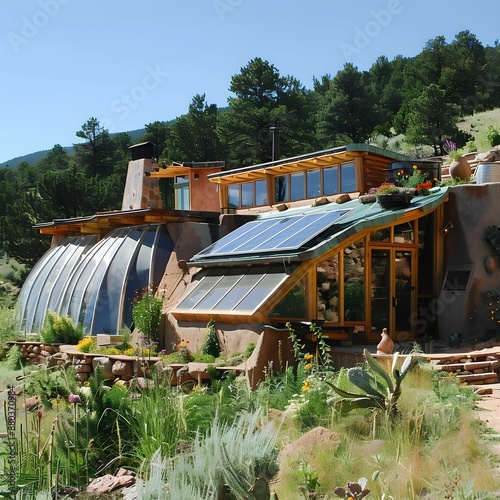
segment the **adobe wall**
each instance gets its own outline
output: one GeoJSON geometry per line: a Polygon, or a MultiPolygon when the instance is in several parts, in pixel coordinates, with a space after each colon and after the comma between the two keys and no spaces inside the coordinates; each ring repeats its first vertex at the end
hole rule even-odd
{"type": "Polygon", "coordinates": [[[441,293],[435,311],[439,317],[440,338],[447,339],[454,333],[460,333],[463,339],[480,339],[493,334],[499,323],[500,318],[496,302],[491,305],[486,292],[500,291],[500,260],[496,261],[495,269],[485,265],[486,258],[491,267],[493,252],[486,242],[485,237],[488,226],[500,226],[500,182],[480,185],[467,184],[452,187],[449,191],[449,201],[445,203],[444,224],[450,221],[454,226],[444,237],[444,276],[448,265],[474,264],[468,291],[462,292],[451,292],[441,293]]]}

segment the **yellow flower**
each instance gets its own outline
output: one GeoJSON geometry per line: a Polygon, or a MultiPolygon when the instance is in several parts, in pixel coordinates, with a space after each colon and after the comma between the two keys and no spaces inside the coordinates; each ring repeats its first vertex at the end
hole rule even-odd
{"type": "Polygon", "coordinates": [[[311,365],[312,367],[311,363],[309,363],[305,365],[304,369],[307,370],[311,369],[311,365]]]}
{"type": "Polygon", "coordinates": [[[304,358],[305,360],[309,360],[313,359],[313,355],[309,353],[307,354],[305,354],[304,358]]]}
{"type": "Polygon", "coordinates": [[[309,384],[309,383],[307,380],[303,382],[303,384],[302,389],[301,387],[302,392],[306,392],[310,389],[309,384]]]}

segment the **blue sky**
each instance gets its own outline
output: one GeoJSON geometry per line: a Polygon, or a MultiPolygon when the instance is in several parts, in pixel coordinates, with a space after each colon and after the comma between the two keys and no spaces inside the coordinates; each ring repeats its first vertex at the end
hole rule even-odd
{"type": "Polygon", "coordinates": [[[499,35],[498,22],[499,0],[482,0],[474,3],[462,0],[352,0],[344,2],[326,0],[2,0],[0,10],[0,59],[3,70],[2,87],[0,94],[0,162],[59,144],[67,146],[79,141],[75,134],[90,117],[95,117],[112,132],[135,130],[157,120],[169,120],[186,113],[193,96],[205,93],[208,102],[223,106],[227,104],[231,77],[256,56],[275,65],[281,74],[295,76],[309,89],[313,86],[313,77],[336,73],[349,61],[362,70],[367,70],[380,54],[391,59],[398,55],[411,57],[419,53],[430,39],[443,35],[449,43],[461,30],[469,30],[485,45],[492,46],[499,35]]]}

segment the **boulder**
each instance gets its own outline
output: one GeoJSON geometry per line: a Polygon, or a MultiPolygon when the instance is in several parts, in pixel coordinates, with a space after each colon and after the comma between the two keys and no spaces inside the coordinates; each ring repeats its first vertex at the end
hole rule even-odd
{"type": "Polygon", "coordinates": [[[58,352],[58,353],[51,355],[48,356],[47,360],[47,364],[48,368],[50,368],[56,366],[66,366],[66,364],[70,362],[68,354],[63,352],[58,352]]]}
{"type": "Polygon", "coordinates": [[[95,357],[92,362],[93,372],[95,373],[98,368],[100,370],[104,378],[109,379],[114,379],[115,377],[112,371],[113,362],[107,357],[95,357]]]}
{"type": "Polygon", "coordinates": [[[340,435],[323,427],[316,427],[305,434],[295,441],[287,445],[280,454],[280,463],[299,463],[304,457],[308,457],[308,461],[315,462],[315,458],[320,455],[327,453],[332,455],[341,443],[341,439],[340,435]]]}
{"type": "Polygon", "coordinates": [[[120,378],[123,380],[128,380],[132,379],[134,375],[133,366],[133,362],[131,361],[129,362],[121,360],[118,360],[113,363],[112,372],[115,376],[120,378]]]}
{"type": "Polygon", "coordinates": [[[135,484],[136,479],[135,474],[130,471],[126,471],[129,473],[122,473],[124,474],[114,476],[110,474],[94,479],[86,488],[86,493],[99,494],[99,495],[108,494],[120,488],[130,487],[131,485],[135,484]]]}
{"type": "Polygon", "coordinates": [[[207,364],[203,363],[189,362],[187,366],[188,367],[187,372],[193,379],[198,380],[210,380],[210,375],[206,372],[207,364]]]}

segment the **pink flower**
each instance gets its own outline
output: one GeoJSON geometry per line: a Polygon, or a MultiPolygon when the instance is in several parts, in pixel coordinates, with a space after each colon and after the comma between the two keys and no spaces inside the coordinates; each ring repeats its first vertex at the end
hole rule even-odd
{"type": "Polygon", "coordinates": [[[70,394],[68,397],[69,404],[70,403],[75,404],[82,403],[81,397],[79,395],[75,394],[70,394]]]}

